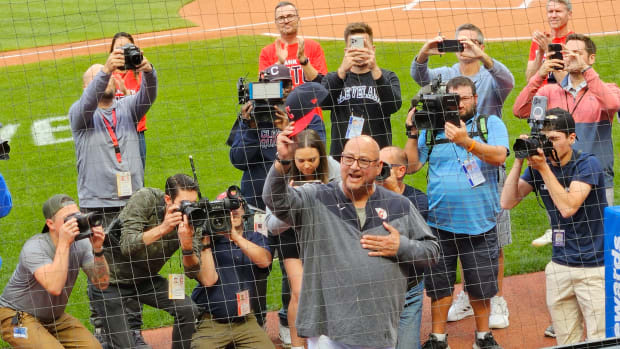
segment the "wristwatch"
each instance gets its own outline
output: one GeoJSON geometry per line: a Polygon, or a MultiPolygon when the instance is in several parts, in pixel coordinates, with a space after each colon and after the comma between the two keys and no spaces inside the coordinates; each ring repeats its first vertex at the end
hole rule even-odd
{"type": "Polygon", "coordinates": [[[309,62],[309,60],[307,56],[306,59],[303,61],[298,62],[301,64],[299,65],[306,66],[309,62]]]}
{"type": "Polygon", "coordinates": [[[276,153],[276,160],[282,164],[282,165],[286,166],[291,165],[292,161],[293,160],[284,160],[279,157],[279,153],[277,151],[276,153]]]}
{"type": "Polygon", "coordinates": [[[104,255],[104,251],[103,249],[99,252],[95,252],[93,248],[93,255],[96,257],[100,257],[104,255]]]}
{"type": "Polygon", "coordinates": [[[191,256],[195,253],[194,252],[193,250],[184,250],[183,248],[182,253],[182,255],[185,256],[191,256]]]}
{"type": "Polygon", "coordinates": [[[418,139],[418,134],[414,134],[413,135],[412,130],[414,127],[413,125],[407,125],[406,123],[406,134],[409,139],[418,139]]]}

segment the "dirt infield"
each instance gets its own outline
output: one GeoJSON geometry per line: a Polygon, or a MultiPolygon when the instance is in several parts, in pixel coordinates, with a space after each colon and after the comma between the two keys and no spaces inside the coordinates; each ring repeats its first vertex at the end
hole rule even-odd
{"type": "MultiPolygon", "coordinates": [[[[438,32],[451,36],[458,25],[467,22],[475,23],[480,26],[489,40],[504,40],[527,39],[534,29],[544,29],[544,6],[547,0],[412,0],[405,2],[394,0],[362,0],[358,1],[332,0],[313,0],[298,3],[302,22],[302,34],[307,37],[340,39],[346,24],[355,21],[366,21],[374,28],[376,40],[413,42],[425,40],[435,36],[438,32]]],[[[195,23],[196,27],[136,35],[137,44],[141,47],[148,47],[239,35],[263,35],[276,34],[273,23],[273,9],[278,0],[266,0],[262,2],[251,2],[247,0],[197,0],[183,7],[179,12],[182,17],[195,23]]],[[[573,16],[571,27],[574,31],[593,35],[618,34],[620,22],[620,6],[614,6],[614,1],[576,0],[573,4],[573,16]]],[[[108,50],[110,38],[5,52],[0,54],[0,67],[104,52],[108,50]]]]}

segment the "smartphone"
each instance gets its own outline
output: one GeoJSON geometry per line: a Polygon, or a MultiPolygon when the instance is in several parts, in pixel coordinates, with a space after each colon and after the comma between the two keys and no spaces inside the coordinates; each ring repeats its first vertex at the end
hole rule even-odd
{"type": "Polygon", "coordinates": [[[319,184],[322,182],[319,180],[310,180],[308,181],[293,181],[292,186],[295,187],[303,186],[305,184],[319,184]]]}
{"type": "Polygon", "coordinates": [[[444,40],[442,41],[437,43],[437,48],[439,52],[462,52],[464,51],[464,47],[460,41],[458,40],[444,40]]]}
{"type": "Polygon", "coordinates": [[[350,36],[349,41],[350,41],[350,45],[349,46],[353,48],[363,48],[364,46],[364,37],[362,36],[350,36]]]}
{"type": "MultiPolygon", "coordinates": [[[[556,59],[563,60],[563,56],[562,51],[563,49],[561,44],[553,43],[548,45],[548,52],[552,52],[554,53],[546,58],[551,59],[556,59]]],[[[562,67],[557,67],[554,69],[558,70],[562,70],[564,68],[562,67]]]]}
{"type": "Polygon", "coordinates": [[[547,100],[548,101],[546,96],[534,96],[532,100],[532,104],[530,118],[531,119],[539,121],[543,121],[546,115],[547,104],[547,100]]]}

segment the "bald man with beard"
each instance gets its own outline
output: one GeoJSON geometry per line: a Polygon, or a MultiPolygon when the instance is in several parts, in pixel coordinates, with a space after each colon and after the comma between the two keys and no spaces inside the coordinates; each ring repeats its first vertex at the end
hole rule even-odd
{"type": "Polygon", "coordinates": [[[277,136],[278,157],[267,178],[262,198],[276,216],[296,228],[304,255],[303,286],[300,297],[296,326],[299,336],[308,338],[308,348],[393,348],[396,344],[399,319],[404,303],[409,265],[424,267],[434,264],[439,254],[438,243],[422,217],[407,198],[375,184],[375,178],[381,172],[382,163],[377,142],[368,136],[358,136],[347,141],[341,156],[341,180],[324,184],[310,184],[299,187],[289,187],[286,174],[291,165],[295,146],[295,141],[288,137],[293,130],[291,126],[277,136]]]}

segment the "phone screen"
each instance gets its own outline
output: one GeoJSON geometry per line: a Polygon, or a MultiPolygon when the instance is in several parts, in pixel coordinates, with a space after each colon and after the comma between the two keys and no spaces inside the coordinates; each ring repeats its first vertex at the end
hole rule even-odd
{"type": "Polygon", "coordinates": [[[438,43],[437,44],[437,48],[439,52],[462,52],[464,51],[464,47],[460,41],[458,40],[444,40],[438,43]]]}

